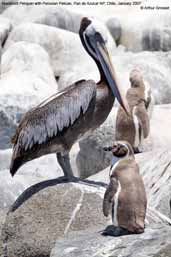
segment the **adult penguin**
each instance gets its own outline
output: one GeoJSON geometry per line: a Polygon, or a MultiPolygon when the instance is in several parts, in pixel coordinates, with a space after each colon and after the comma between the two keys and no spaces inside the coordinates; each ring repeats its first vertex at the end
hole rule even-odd
{"type": "Polygon", "coordinates": [[[142,151],[142,147],[144,140],[149,136],[150,130],[150,119],[152,112],[154,101],[151,92],[150,86],[147,82],[143,80],[143,77],[140,70],[136,68],[131,71],[130,76],[130,80],[131,86],[128,90],[126,96],[130,112],[129,116],[124,113],[123,109],[119,107],[118,109],[116,121],[115,140],[124,140],[129,142],[133,148],[134,153],[138,153],[142,151]]]}
{"type": "Polygon", "coordinates": [[[105,148],[106,151],[111,151],[113,155],[111,168],[110,169],[110,182],[107,188],[104,196],[103,205],[103,212],[106,217],[111,213],[112,217],[113,225],[108,226],[103,232],[103,235],[118,236],[129,234],[138,234],[144,232],[147,201],[145,189],[144,184],[142,178],[140,174],[138,165],[135,160],[133,150],[131,146],[128,142],[122,141],[116,141],[112,147],[105,148]]]}

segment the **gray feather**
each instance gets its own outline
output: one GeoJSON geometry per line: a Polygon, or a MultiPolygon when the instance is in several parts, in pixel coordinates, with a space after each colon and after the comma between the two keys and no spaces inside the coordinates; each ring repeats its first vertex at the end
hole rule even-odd
{"type": "Polygon", "coordinates": [[[53,96],[46,100],[38,106],[30,111],[26,113],[19,125],[19,129],[17,137],[18,138],[17,143],[20,148],[26,151],[32,148],[34,144],[41,144],[45,142],[49,139],[55,136],[65,128],[69,127],[70,123],[72,125],[80,115],[82,110],[83,114],[86,112],[92,99],[96,96],[96,83],[91,80],[86,81],[80,81],[59,93],[53,96]]]}

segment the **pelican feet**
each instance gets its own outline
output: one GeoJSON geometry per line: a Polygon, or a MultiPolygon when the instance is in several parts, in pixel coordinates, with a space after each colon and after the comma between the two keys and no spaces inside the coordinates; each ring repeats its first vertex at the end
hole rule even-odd
{"type": "Polygon", "coordinates": [[[69,182],[78,183],[86,185],[88,185],[96,187],[101,186],[106,188],[107,186],[107,184],[102,182],[94,181],[86,179],[82,179],[78,177],[75,177],[71,167],[69,154],[63,155],[60,153],[56,153],[57,159],[58,162],[62,169],[64,173],[64,178],[69,182]]]}

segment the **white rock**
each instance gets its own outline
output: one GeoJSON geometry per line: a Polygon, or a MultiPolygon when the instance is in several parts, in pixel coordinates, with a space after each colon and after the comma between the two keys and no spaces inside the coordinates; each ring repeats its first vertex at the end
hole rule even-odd
{"type": "Polygon", "coordinates": [[[171,218],[170,211],[171,211],[170,207],[171,195],[171,161],[170,163],[171,157],[171,149],[168,150],[167,147],[161,147],[159,148],[150,152],[142,154],[136,156],[137,162],[138,162],[140,167],[140,171],[143,177],[146,189],[148,202],[148,205],[151,212],[154,210],[158,211],[167,216],[171,218]]]}
{"type": "MultiPolygon", "coordinates": [[[[79,74],[80,70],[86,71],[85,78],[88,73],[85,68],[89,67],[89,71],[97,70],[96,66],[94,62],[91,57],[87,54],[82,45],[79,37],[77,34],[45,25],[26,23],[28,24],[22,24],[18,26],[11,32],[5,45],[5,50],[15,42],[24,41],[34,43],[41,45],[49,54],[51,61],[52,66],[56,77],[60,77],[64,72],[72,70],[77,69],[79,74]]],[[[108,35],[108,46],[109,52],[113,52],[115,48],[115,44],[110,34],[106,28],[106,32],[108,35]]]]}
{"type": "Polygon", "coordinates": [[[3,54],[2,59],[2,72],[0,84],[1,88],[0,97],[4,96],[9,94],[13,96],[16,95],[23,96],[35,96],[37,99],[37,101],[57,91],[57,85],[50,64],[49,56],[48,55],[43,48],[36,44],[32,44],[25,42],[19,42],[10,46],[7,51],[3,54]]]}
{"type": "Polygon", "coordinates": [[[41,4],[43,5],[35,6],[20,6],[22,5],[16,6],[14,5],[5,10],[2,15],[10,19],[14,27],[22,23],[26,23],[29,22],[42,24],[50,26],[56,27],[74,32],[78,33],[79,28],[81,19],[84,15],[77,13],[71,11],[73,10],[67,10],[64,8],[54,5],[55,6],[45,5],[41,4]]]}
{"type": "Polygon", "coordinates": [[[1,90],[0,91],[0,136],[0,149],[10,147],[10,138],[14,132],[16,124],[21,117],[22,114],[35,105],[52,94],[57,92],[57,85],[50,63],[49,57],[46,51],[37,44],[32,44],[25,42],[18,42],[11,45],[5,52],[2,57],[1,75],[0,86],[1,90]]]}
{"type": "Polygon", "coordinates": [[[9,33],[12,28],[12,25],[9,19],[6,18],[1,15],[0,16],[0,42],[3,44],[7,37],[9,33]]]}
{"type": "MultiPolygon", "coordinates": [[[[171,43],[170,45],[171,34],[169,29],[170,25],[170,21],[171,15],[169,11],[152,11],[144,10],[144,12],[138,13],[140,12],[133,13],[130,19],[123,18],[121,19],[122,29],[122,33],[120,43],[124,45],[128,49],[135,52],[146,50],[159,51],[161,50],[166,51],[171,50],[171,43]]],[[[153,3],[146,3],[145,6],[157,6],[157,2],[153,3]]],[[[159,3],[160,7],[162,5],[159,3]]],[[[167,6],[167,4],[164,5],[167,6]]]]}
{"type": "Polygon", "coordinates": [[[118,41],[119,43],[122,34],[122,30],[121,25],[119,19],[118,19],[114,17],[110,17],[106,22],[106,26],[107,26],[111,34],[117,43],[118,41]]]}
{"type": "Polygon", "coordinates": [[[147,226],[144,233],[139,235],[135,234],[133,235],[116,237],[108,236],[105,237],[100,235],[98,227],[95,232],[89,229],[82,231],[78,231],[74,233],[70,233],[67,237],[62,237],[56,241],[56,243],[51,253],[50,257],[87,257],[91,256],[106,257],[110,256],[115,257],[115,256],[124,257],[128,256],[131,257],[149,257],[154,256],[161,257],[169,257],[171,249],[170,245],[171,239],[171,231],[169,226],[159,225],[160,224],[150,225],[151,226],[147,226]]]}
{"type": "Polygon", "coordinates": [[[67,87],[73,83],[82,79],[87,79],[85,80],[92,79],[97,82],[100,79],[99,72],[95,66],[93,62],[91,66],[90,64],[86,62],[82,65],[76,66],[76,65],[70,69],[65,71],[61,73],[61,75],[57,81],[59,88],[59,90],[61,90],[67,87]]]}
{"type": "Polygon", "coordinates": [[[161,147],[167,149],[171,149],[171,136],[170,131],[171,125],[171,121],[169,117],[171,117],[171,105],[169,104],[167,105],[161,105],[155,106],[152,116],[151,123],[151,140],[152,148],[155,149],[160,149],[161,147]]]}

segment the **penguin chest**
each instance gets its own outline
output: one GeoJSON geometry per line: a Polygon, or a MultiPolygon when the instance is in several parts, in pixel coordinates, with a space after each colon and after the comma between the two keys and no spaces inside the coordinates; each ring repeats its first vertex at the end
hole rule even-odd
{"type": "Polygon", "coordinates": [[[120,110],[119,108],[116,120],[116,129],[115,140],[121,140],[128,141],[132,146],[134,145],[135,137],[135,127],[133,117],[128,117],[121,108],[120,110]]]}
{"type": "Polygon", "coordinates": [[[142,131],[141,126],[136,115],[135,114],[136,107],[134,107],[133,112],[133,119],[135,131],[134,140],[134,147],[138,147],[141,143],[143,140],[143,135],[142,131]]]}
{"type": "Polygon", "coordinates": [[[113,224],[114,226],[118,226],[119,225],[118,222],[118,211],[119,197],[121,190],[121,185],[119,181],[118,182],[118,188],[116,193],[114,197],[114,200],[112,208],[112,218],[113,224]]]}

